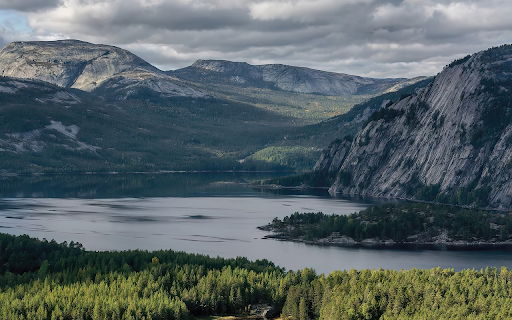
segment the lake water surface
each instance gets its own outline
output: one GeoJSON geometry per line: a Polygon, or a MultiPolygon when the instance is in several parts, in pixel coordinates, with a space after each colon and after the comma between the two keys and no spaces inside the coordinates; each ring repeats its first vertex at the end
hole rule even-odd
{"type": "Polygon", "coordinates": [[[230,173],[177,173],[158,175],[103,175],[16,177],[0,180],[0,232],[64,241],[79,241],[89,250],[168,249],[225,257],[245,256],[252,260],[267,259],[282,267],[295,270],[310,266],[320,273],[328,273],[334,270],[373,268],[403,269],[443,267],[458,270],[468,268],[484,268],[488,266],[512,268],[512,253],[504,251],[399,250],[340,247],[326,247],[262,239],[267,233],[255,228],[269,222],[275,217],[282,218],[295,212],[318,212],[342,214],[348,214],[387,200],[331,197],[324,191],[262,191],[251,188],[248,182],[264,177],[270,174],[230,173]]]}

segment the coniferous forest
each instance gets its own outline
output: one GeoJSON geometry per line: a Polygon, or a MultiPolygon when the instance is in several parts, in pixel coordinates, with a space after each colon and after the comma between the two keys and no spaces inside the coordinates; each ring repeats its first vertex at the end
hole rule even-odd
{"type": "Polygon", "coordinates": [[[190,319],[210,315],[241,315],[248,312],[252,305],[264,303],[274,306],[283,318],[294,319],[501,319],[512,317],[512,272],[505,268],[495,269],[454,271],[449,269],[413,270],[364,270],[336,271],[328,275],[319,275],[313,270],[286,271],[265,260],[252,262],[244,258],[229,259],[217,258],[168,250],[151,252],[143,251],[102,252],[86,251],[79,242],[61,243],[22,236],[0,234],[0,319],[190,319]]]}
{"type": "Polygon", "coordinates": [[[335,235],[349,237],[356,241],[362,241],[366,239],[390,240],[399,243],[433,243],[442,239],[443,243],[450,242],[456,242],[460,244],[476,244],[491,243],[512,244],[510,237],[512,233],[512,215],[508,213],[488,211],[436,204],[412,202],[400,204],[388,204],[373,206],[359,212],[348,215],[325,214],[321,212],[295,213],[282,219],[276,218],[266,226],[259,227],[260,229],[276,233],[274,237],[291,240],[297,240],[314,241],[335,235]]]}

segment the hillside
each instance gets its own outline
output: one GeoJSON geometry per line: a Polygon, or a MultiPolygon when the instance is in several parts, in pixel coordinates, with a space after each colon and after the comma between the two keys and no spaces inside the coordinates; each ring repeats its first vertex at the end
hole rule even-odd
{"type": "Polygon", "coordinates": [[[503,45],[455,61],[445,68],[426,88],[387,105],[372,114],[353,140],[336,141],[325,151],[315,167],[317,171],[337,172],[338,177],[331,187],[330,192],[352,193],[383,197],[393,197],[419,199],[480,207],[487,207],[508,210],[512,204],[512,172],[510,164],[512,157],[512,45],[503,45]]]}
{"type": "Polygon", "coordinates": [[[380,95],[361,103],[356,104],[348,111],[342,114],[314,124],[292,128],[287,133],[281,140],[277,140],[269,146],[248,157],[250,159],[281,164],[308,170],[313,168],[321,155],[322,149],[327,148],[327,143],[334,140],[339,141],[342,139],[351,139],[364,124],[374,111],[387,104],[391,101],[396,101],[405,96],[410,95],[427,86],[434,79],[430,77],[414,83],[398,90],[380,95]]]}
{"type": "Polygon", "coordinates": [[[245,163],[243,167],[237,160],[258,150],[288,128],[282,124],[290,122],[287,118],[249,105],[237,104],[213,98],[200,98],[176,97],[155,102],[143,100],[126,100],[106,102],[92,93],[59,87],[46,82],[0,77],[0,152],[1,158],[0,173],[112,171],[137,171],[222,169],[245,168],[270,168],[272,164],[245,163]]]}
{"type": "Polygon", "coordinates": [[[253,65],[243,62],[235,62],[220,60],[197,60],[193,65],[167,73],[186,80],[202,83],[225,84],[242,87],[268,88],[300,93],[310,93],[331,96],[350,95],[379,94],[389,89],[396,91],[408,80],[402,78],[394,79],[382,79],[368,78],[340,73],[328,72],[302,67],[298,67],[279,64],[253,65]]]}

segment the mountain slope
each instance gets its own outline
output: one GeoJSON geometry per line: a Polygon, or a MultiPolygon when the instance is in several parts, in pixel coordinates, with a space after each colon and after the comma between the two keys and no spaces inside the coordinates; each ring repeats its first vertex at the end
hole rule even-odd
{"type": "Polygon", "coordinates": [[[96,94],[74,89],[64,88],[41,81],[0,77],[0,173],[61,172],[116,171],[203,170],[259,169],[282,168],[271,164],[248,162],[240,164],[237,160],[257,151],[287,130],[289,121],[286,117],[250,106],[211,98],[172,97],[154,102],[147,100],[124,100],[107,102],[96,94]]]}
{"type": "MultiPolygon", "coordinates": [[[[334,140],[339,141],[342,139],[350,141],[360,128],[375,111],[389,103],[400,100],[400,98],[414,93],[426,87],[434,78],[430,77],[392,92],[387,93],[377,96],[366,101],[355,105],[347,112],[342,114],[314,124],[292,128],[287,131],[283,139],[276,141],[270,145],[247,158],[251,159],[277,163],[305,170],[311,170],[314,166],[321,154],[322,150],[328,146],[329,142],[334,140]]],[[[333,166],[339,165],[340,163],[334,162],[333,166]]]]}
{"type": "Polygon", "coordinates": [[[63,87],[80,89],[86,91],[92,91],[101,86],[113,88],[118,91],[123,91],[124,96],[134,91],[133,84],[137,83],[139,87],[145,87],[158,93],[163,93],[169,96],[205,96],[200,92],[183,86],[179,82],[137,56],[127,51],[113,46],[93,44],[76,40],[14,42],[7,45],[0,52],[0,75],[17,78],[42,80],[63,87]],[[154,86],[148,85],[149,80],[156,82],[165,83],[158,86],[158,90],[154,91],[154,86]]]}
{"type": "Polygon", "coordinates": [[[369,119],[352,141],[336,141],[325,151],[315,167],[317,171],[338,172],[338,177],[330,192],[355,193],[383,197],[397,197],[439,201],[457,204],[507,209],[512,208],[512,45],[504,45],[457,60],[448,66],[424,89],[395,103],[391,104],[372,114],[369,119]]]}
{"type": "Polygon", "coordinates": [[[268,88],[301,93],[310,93],[334,96],[360,94],[378,94],[394,87],[398,88],[406,79],[381,79],[367,78],[340,73],[327,72],[303,67],[297,67],[279,64],[257,65],[252,65],[242,62],[235,62],[220,60],[197,60],[193,65],[167,73],[186,80],[203,83],[227,84],[235,86],[247,87],[268,88]]]}

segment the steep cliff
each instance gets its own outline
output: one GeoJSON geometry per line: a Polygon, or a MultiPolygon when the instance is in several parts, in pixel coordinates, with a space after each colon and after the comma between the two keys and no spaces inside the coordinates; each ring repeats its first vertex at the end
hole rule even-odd
{"type": "Polygon", "coordinates": [[[405,85],[411,84],[423,79],[423,77],[412,79],[382,79],[368,78],[340,73],[328,72],[302,67],[298,67],[279,64],[251,65],[244,62],[235,62],[220,60],[198,60],[189,67],[168,72],[168,74],[191,81],[211,83],[221,83],[239,86],[247,86],[280,89],[286,91],[301,93],[310,93],[335,96],[342,95],[365,94],[378,94],[384,92],[397,90],[405,85]]]}
{"type": "Polygon", "coordinates": [[[512,209],[512,45],[505,45],[480,52],[453,62],[437,75],[434,81],[425,88],[396,102],[388,104],[371,115],[352,141],[340,140],[332,143],[315,166],[316,171],[338,171],[338,177],[330,192],[354,193],[382,197],[394,197],[432,200],[457,204],[504,209],[512,209]]]}
{"type": "Polygon", "coordinates": [[[205,96],[200,92],[183,86],[179,82],[137,56],[127,51],[113,46],[93,44],[76,40],[13,42],[4,47],[0,52],[0,76],[4,76],[25,79],[32,79],[45,81],[63,87],[80,89],[86,91],[92,91],[112,81],[116,82],[115,91],[125,87],[123,94],[125,98],[133,90],[133,86],[136,82],[138,87],[144,87],[154,91],[154,82],[160,83],[158,92],[171,96],[205,96]],[[128,85],[131,89],[125,89],[128,85]]]}

